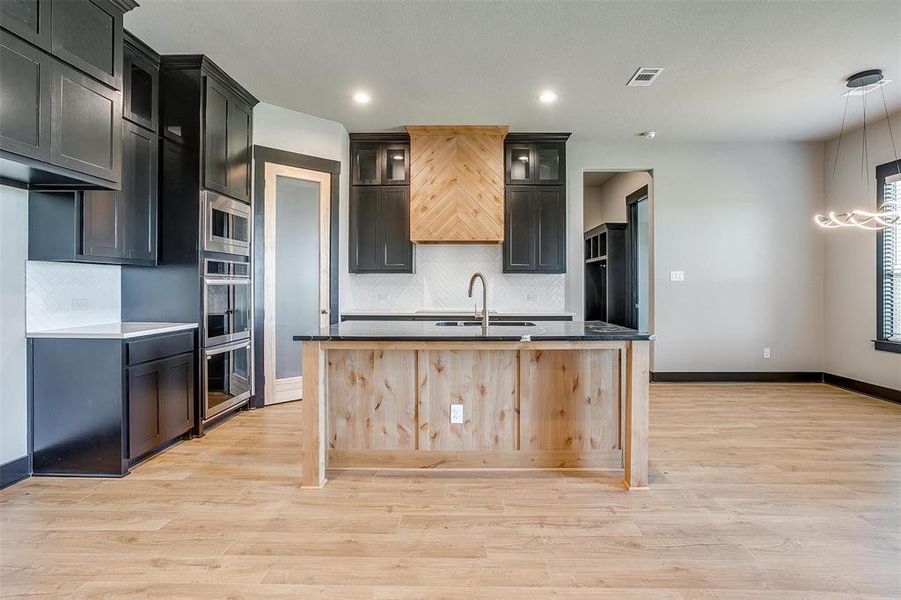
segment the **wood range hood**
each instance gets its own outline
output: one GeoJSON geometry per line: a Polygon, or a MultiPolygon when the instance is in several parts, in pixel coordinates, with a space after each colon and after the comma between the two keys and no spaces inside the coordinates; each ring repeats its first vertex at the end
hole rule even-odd
{"type": "Polygon", "coordinates": [[[413,243],[502,243],[504,236],[504,140],[508,130],[507,126],[428,125],[407,127],[411,144],[410,183],[410,236],[413,243]]]}

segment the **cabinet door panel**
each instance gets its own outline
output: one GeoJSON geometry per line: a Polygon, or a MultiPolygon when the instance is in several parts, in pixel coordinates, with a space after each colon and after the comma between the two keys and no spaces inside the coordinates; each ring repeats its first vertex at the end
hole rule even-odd
{"type": "Polygon", "coordinates": [[[54,63],[52,73],[50,163],[115,182],[121,179],[121,94],[116,92],[60,63],[54,63]]]}
{"type": "Polygon", "coordinates": [[[227,182],[230,195],[240,200],[250,201],[250,183],[251,111],[233,98],[229,98],[227,120],[227,182]]]}
{"type": "Polygon", "coordinates": [[[135,459],[163,442],[160,410],[164,384],[163,377],[163,362],[155,362],[128,369],[128,401],[129,459],[135,459]]]}
{"type": "Polygon", "coordinates": [[[85,191],[82,195],[82,242],[81,253],[87,260],[91,257],[106,258],[121,258],[123,254],[123,195],[118,192],[94,191],[85,191]]]}
{"type": "Polygon", "coordinates": [[[537,235],[536,248],[536,271],[543,272],[565,272],[565,193],[561,186],[551,188],[541,188],[537,190],[535,198],[535,217],[537,221],[535,231],[537,235]]]}
{"type": "Polygon", "coordinates": [[[525,271],[532,271],[535,267],[535,244],[533,226],[533,198],[535,194],[534,188],[525,186],[508,186],[506,194],[505,207],[504,271],[508,272],[525,271]]]}
{"type": "Polygon", "coordinates": [[[351,193],[350,216],[349,226],[350,230],[349,242],[350,268],[351,272],[372,272],[378,270],[381,262],[378,250],[380,236],[379,231],[379,190],[375,187],[364,187],[354,186],[351,193]]]}
{"type": "Polygon", "coordinates": [[[532,147],[530,144],[507,144],[505,147],[505,160],[506,184],[526,184],[531,183],[534,177],[533,172],[533,163],[534,161],[532,147]]]}
{"type": "Polygon", "coordinates": [[[54,0],[52,14],[52,52],[58,57],[115,89],[121,89],[122,51],[122,12],[111,3],[104,0],[54,0]]]}
{"type": "Polygon", "coordinates": [[[382,166],[381,163],[381,146],[376,143],[359,143],[353,145],[352,154],[352,184],[359,185],[380,184],[382,166]]]}
{"type": "Polygon", "coordinates": [[[534,174],[535,178],[535,183],[542,184],[564,184],[565,175],[564,148],[563,144],[537,144],[534,153],[536,165],[534,174]]]}
{"type": "Polygon", "coordinates": [[[410,152],[409,145],[401,144],[389,144],[382,147],[380,153],[383,155],[382,160],[384,167],[381,180],[381,183],[387,185],[397,185],[409,183],[409,172],[410,152]]]}
{"type": "Polygon", "coordinates": [[[2,0],[0,4],[0,24],[6,29],[35,45],[45,50],[50,50],[50,0],[2,0]]]}
{"type": "Polygon", "coordinates": [[[395,272],[412,272],[412,262],[413,250],[409,232],[409,187],[384,187],[380,189],[379,208],[380,239],[378,246],[381,270],[395,272]]]}
{"type": "Polygon", "coordinates": [[[228,142],[227,138],[228,122],[229,98],[227,92],[210,77],[206,77],[204,109],[204,187],[229,195],[228,182],[228,142]]]}
{"type": "Polygon", "coordinates": [[[126,46],[124,53],[123,82],[123,117],[131,122],[136,123],[157,132],[158,128],[159,69],[157,65],[143,57],[137,55],[126,46]]]}
{"type": "Polygon", "coordinates": [[[157,238],[156,231],[157,225],[158,189],[157,175],[158,139],[156,135],[130,123],[125,130],[123,142],[123,168],[122,187],[124,223],[124,258],[129,259],[147,261],[156,261],[157,238]]]}
{"type": "Polygon", "coordinates": [[[164,383],[161,412],[162,428],[162,441],[168,441],[186,432],[193,426],[194,416],[194,353],[172,358],[167,360],[164,367],[164,383]]]}
{"type": "Polygon", "coordinates": [[[50,118],[51,60],[49,56],[8,34],[0,32],[0,148],[25,156],[46,161],[50,159],[50,118]]]}

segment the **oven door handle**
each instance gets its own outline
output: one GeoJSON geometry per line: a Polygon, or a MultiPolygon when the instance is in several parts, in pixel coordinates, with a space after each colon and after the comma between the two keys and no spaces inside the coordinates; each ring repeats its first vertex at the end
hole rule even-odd
{"type": "Polygon", "coordinates": [[[241,349],[250,348],[251,344],[250,340],[242,340],[242,341],[235,343],[208,349],[205,350],[206,360],[209,360],[214,355],[241,349]]]}

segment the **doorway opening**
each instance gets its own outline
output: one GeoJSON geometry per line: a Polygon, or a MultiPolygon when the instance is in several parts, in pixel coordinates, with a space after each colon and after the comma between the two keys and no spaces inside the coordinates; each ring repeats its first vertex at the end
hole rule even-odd
{"type": "Polygon", "coordinates": [[[648,170],[636,171],[607,171],[585,172],[583,176],[584,288],[584,320],[597,320],[649,332],[652,326],[652,231],[651,224],[653,185],[652,173],[648,170]]]}
{"type": "Polygon", "coordinates": [[[301,343],[293,340],[295,334],[316,331],[337,319],[337,268],[338,162],[255,146],[255,216],[254,223],[255,269],[255,362],[257,368],[255,407],[302,399],[301,343]]]}

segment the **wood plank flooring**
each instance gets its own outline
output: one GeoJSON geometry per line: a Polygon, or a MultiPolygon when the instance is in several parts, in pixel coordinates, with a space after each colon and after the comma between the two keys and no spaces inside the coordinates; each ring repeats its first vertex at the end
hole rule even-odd
{"type": "Polygon", "coordinates": [[[240,414],[200,439],[184,442],[139,467],[125,479],[33,478],[0,492],[0,597],[107,599],[135,598],[362,599],[618,599],[901,598],[901,407],[819,384],[702,385],[658,384],[651,388],[650,491],[626,493],[619,486],[620,478],[587,472],[496,473],[331,471],[324,490],[300,490],[299,440],[300,402],[240,414]]]}

